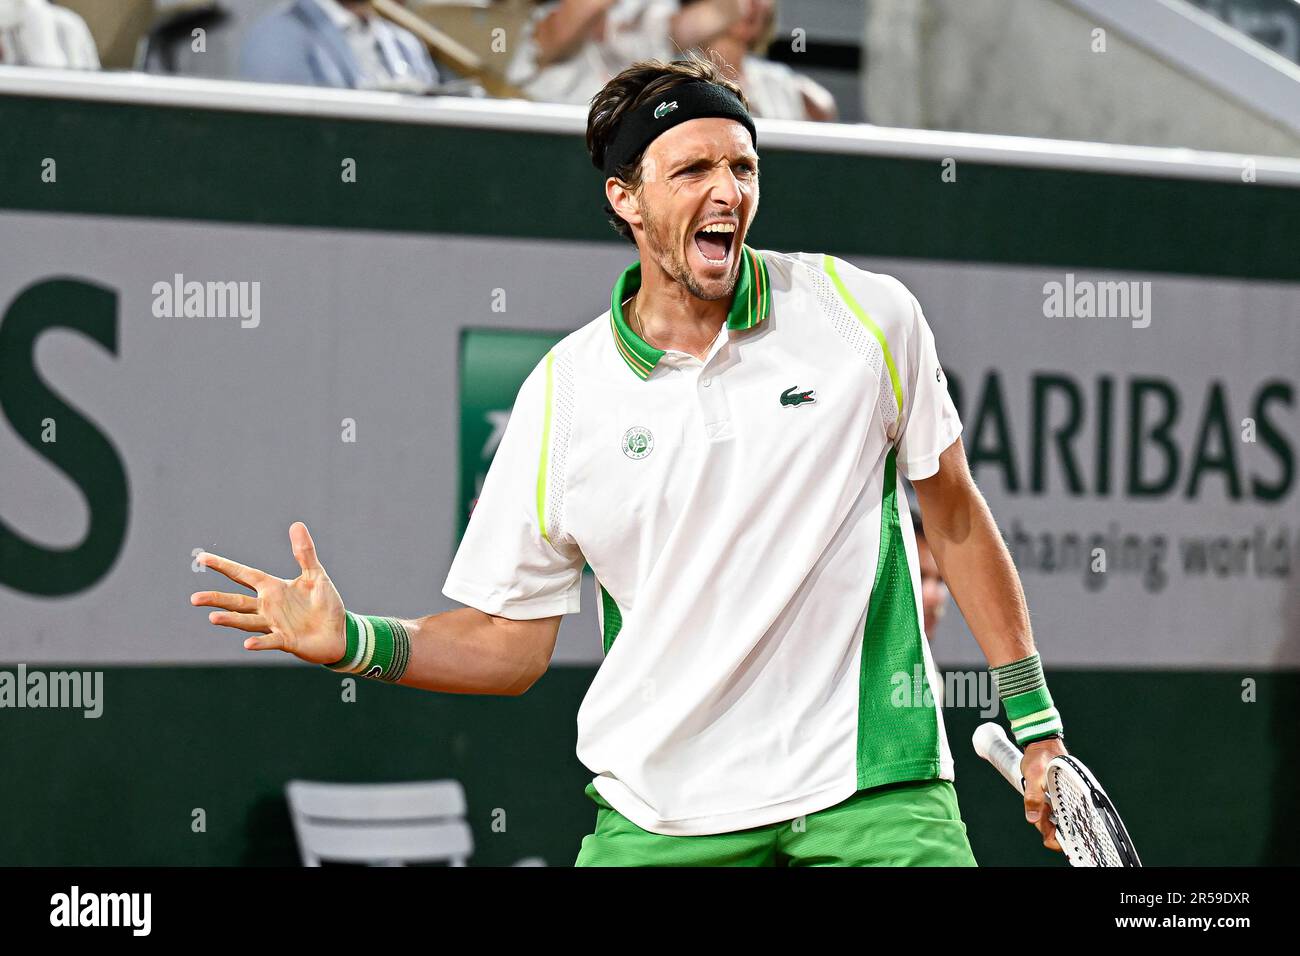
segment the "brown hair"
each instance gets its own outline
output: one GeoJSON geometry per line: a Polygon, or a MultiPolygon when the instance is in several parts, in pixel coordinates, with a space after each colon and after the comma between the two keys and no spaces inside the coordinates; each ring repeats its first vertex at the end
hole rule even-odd
{"type": "MultiPolygon", "coordinates": [[[[681,60],[670,62],[654,59],[637,62],[611,79],[592,99],[587,122],[586,137],[587,150],[594,166],[603,170],[606,150],[612,142],[624,115],[673,88],[692,81],[703,80],[721,85],[733,92],[748,110],[749,105],[739,85],[723,73],[726,63],[703,57],[694,51],[688,51],[681,60]]],[[[642,163],[645,149],[615,170],[615,176],[634,193],[642,187],[642,163]]],[[[620,236],[635,244],[635,239],[630,225],[616,213],[606,199],[604,209],[610,223],[620,236]]]]}

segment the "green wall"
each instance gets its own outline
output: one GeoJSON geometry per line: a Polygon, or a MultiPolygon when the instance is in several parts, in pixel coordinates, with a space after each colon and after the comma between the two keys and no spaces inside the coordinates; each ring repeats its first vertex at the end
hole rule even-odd
{"type": "MultiPolygon", "coordinates": [[[[578,136],[451,128],[439,126],[0,97],[0,208],[254,223],[620,242],[601,212],[601,181],[578,136]],[[57,160],[58,183],[40,182],[43,159],[57,160]],[[341,162],[356,159],[357,182],[341,183],[341,162]]],[[[944,183],[939,161],[767,149],[761,141],[763,196],[749,244],[761,248],[891,256],[1300,280],[1300,188],[959,162],[956,182],[944,183]]]]}
{"type": "MultiPolygon", "coordinates": [[[[593,669],[556,667],[519,699],[441,695],[361,681],[355,703],[341,703],[340,678],[306,666],[269,667],[108,668],[104,678],[104,714],[87,720],[78,711],[5,710],[0,738],[0,865],[295,865],[298,857],[282,791],[287,780],[382,781],[455,778],[464,783],[476,844],[473,865],[505,865],[525,856],[542,856],[551,865],[570,865],[596,811],[582,791],[590,777],[574,756],[577,710],[593,669]],[[191,832],[191,811],[206,810],[207,833],[191,832]],[[506,832],[492,832],[493,811],[505,810],[506,832]]],[[[1242,703],[1240,677],[1230,673],[1143,673],[1056,671],[1050,679],[1069,734],[1116,802],[1146,865],[1300,864],[1300,841],[1294,824],[1300,804],[1295,718],[1300,700],[1300,673],[1259,675],[1256,703],[1242,703]]],[[[957,764],[958,795],[977,858],[984,865],[1061,865],[1061,858],[1043,851],[1022,817],[1017,795],[970,749],[969,738],[981,719],[976,710],[947,708],[944,714],[957,764]]]]}

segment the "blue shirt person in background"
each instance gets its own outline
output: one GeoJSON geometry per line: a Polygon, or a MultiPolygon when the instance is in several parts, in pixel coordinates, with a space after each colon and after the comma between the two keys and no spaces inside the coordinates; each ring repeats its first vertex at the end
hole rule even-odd
{"type": "Polygon", "coordinates": [[[378,16],[367,0],[291,0],[250,25],[240,53],[239,76],[256,81],[357,89],[377,89],[421,93],[440,83],[438,72],[422,42],[413,33],[378,16]]]}

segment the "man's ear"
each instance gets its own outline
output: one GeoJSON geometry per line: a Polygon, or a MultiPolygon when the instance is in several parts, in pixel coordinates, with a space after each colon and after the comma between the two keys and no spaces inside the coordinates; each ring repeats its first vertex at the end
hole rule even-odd
{"type": "Polygon", "coordinates": [[[616,177],[610,177],[606,182],[606,196],[610,206],[618,216],[630,224],[642,225],[636,195],[616,177]]]}

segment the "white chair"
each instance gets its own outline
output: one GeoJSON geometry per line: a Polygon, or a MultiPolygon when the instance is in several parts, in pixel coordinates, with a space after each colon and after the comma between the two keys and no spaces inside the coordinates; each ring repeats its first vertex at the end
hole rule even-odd
{"type": "Polygon", "coordinates": [[[323,861],[388,866],[444,861],[451,866],[464,866],[473,849],[473,836],[466,819],[466,801],[463,786],[456,780],[376,784],[343,784],[294,780],[287,783],[286,792],[303,865],[318,868],[323,861]]]}

